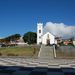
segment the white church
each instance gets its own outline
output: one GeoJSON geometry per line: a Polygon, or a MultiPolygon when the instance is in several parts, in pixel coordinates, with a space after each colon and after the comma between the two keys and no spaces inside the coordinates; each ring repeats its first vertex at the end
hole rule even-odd
{"type": "Polygon", "coordinates": [[[56,40],[54,35],[49,32],[47,32],[44,34],[43,30],[44,32],[43,27],[43,23],[37,23],[37,44],[42,44],[47,45],[51,44],[49,45],[56,44],[57,44],[57,40],[56,40]]]}

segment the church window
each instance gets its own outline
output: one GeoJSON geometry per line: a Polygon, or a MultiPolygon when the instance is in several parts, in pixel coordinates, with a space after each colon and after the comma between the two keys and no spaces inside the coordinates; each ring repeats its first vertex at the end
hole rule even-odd
{"type": "Polygon", "coordinates": [[[49,38],[49,33],[47,36],[48,40],[49,38]]]}
{"type": "Polygon", "coordinates": [[[38,37],[41,38],[41,36],[38,37]]]}

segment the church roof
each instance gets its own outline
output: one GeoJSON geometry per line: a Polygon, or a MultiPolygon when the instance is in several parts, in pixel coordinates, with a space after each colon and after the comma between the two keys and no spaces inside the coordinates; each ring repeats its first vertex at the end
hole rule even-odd
{"type": "Polygon", "coordinates": [[[50,34],[55,37],[54,35],[49,32],[47,32],[43,34],[43,36],[47,34],[50,34]]]}
{"type": "Polygon", "coordinates": [[[52,34],[52,33],[48,32],[44,33],[43,35],[47,34],[51,34],[51,35],[56,36],[52,34]]]}

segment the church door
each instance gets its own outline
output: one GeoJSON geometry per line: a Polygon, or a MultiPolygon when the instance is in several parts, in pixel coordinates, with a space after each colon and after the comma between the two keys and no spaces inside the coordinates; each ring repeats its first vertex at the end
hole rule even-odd
{"type": "Polygon", "coordinates": [[[47,39],[47,45],[50,45],[50,39],[47,39]]]}

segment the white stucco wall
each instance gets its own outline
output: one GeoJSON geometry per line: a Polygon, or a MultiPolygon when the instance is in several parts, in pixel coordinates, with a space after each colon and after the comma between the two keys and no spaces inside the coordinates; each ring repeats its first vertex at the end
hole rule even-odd
{"type": "Polygon", "coordinates": [[[55,42],[55,36],[52,35],[52,34],[48,32],[42,36],[42,44],[45,44],[46,46],[47,42],[47,36],[49,33],[50,43],[50,44],[54,44],[55,42]]]}
{"type": "Polygon", "coordinates": [[[57,44],[57,40],[55,38],[55,44],[57,44]]]}
{"type": "Polygon", "coordinates": [[[75,41],[74,39],[73,44],[75,47],[75,41]]]}

